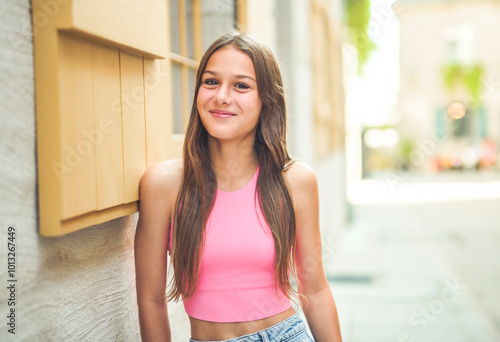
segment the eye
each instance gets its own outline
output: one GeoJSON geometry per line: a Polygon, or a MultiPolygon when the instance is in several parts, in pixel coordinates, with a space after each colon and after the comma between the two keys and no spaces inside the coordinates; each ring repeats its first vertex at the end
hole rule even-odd
{"type": "Polygon", "coordinates": [[[244,83],[238,83],[234,86],[236,86],[236,88],[241,89],[243,90],[251,88],[246,84],[244,83]]]}
{"type": "Polygon", "coordinates": [[[216,85],[219,83],[215,80],[216,79],[210,78],[205,80],[204,79],[203,84],[211,86],[216,85]]]}

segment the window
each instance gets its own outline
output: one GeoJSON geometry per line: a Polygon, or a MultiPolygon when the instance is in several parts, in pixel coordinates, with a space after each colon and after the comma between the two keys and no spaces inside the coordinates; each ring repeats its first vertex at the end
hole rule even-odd
{"type": "Polygon", "coordinates": [[[234,28],[240,28],[245,22],[245,15],[246,1],[237,0],[170,0],[169,5],[170,44],[172,104],[172,125],[174,134],[184,134],[192,105],[195,84],[196,70],[203,53],[216,38],[234,28]]]}
{"type": "Polygon", "coordinates": [[[470,109],[467,109],[466,114],[462,118],[458,119],[453,119],[450,121],[451,129],[453,136],[457,138],[462,138],[475,136],[473,127],[476,122],[474,119],[479,115],[470,109]]]}
{"type": "Polygon", "coordinates": [[[342,71],[340,65],[340,50],[338,34],[333,24],[331,17],[330,1],[322,0],[314,0],[312,3],[312,33],[314,96],[314,110],[315,148],[318,158],[327,155],[336,148],[342,146],[344,137],[342,79],[342,71]]]}

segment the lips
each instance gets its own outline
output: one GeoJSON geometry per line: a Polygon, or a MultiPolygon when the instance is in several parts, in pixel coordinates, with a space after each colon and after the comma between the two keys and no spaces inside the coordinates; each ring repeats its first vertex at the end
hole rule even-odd
{"type": "Polygon", "coordinates": [[[234,116],[236,116],[237,115],[233,113],[228,111],[220,110],[212,110],[208,111],[215,117],[220,118],[230,118],[234,116]]]}

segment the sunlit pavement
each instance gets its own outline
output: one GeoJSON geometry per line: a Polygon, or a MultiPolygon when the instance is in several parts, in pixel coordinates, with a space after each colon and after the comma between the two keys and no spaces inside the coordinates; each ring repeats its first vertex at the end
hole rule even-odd
{"type": "Polygon", "coordinates": [[[349,188],[349,195],[353,203],[353,222],[347,229],[345,236],[328,273],[339,312],[344,342],[411,341],[439,342],[484,341],[500,341],[500,181],[489,179],[477,179],[473,177],[461,184],[457,179],[444,179],[440,182],[426,182],[425,178],[401,180],[391,185],[387,180],[360,182],[349,188]]]}

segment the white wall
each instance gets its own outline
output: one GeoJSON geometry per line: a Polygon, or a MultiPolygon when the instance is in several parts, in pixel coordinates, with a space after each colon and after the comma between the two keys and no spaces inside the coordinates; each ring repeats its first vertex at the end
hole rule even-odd
{"type": "Polygon", "coordinates": [[[274,51],[276,47],[275,32],[275,0],[252,0],[247,2],[247,26],[248,33],[256,36],[264,42],[274,51]]]}

